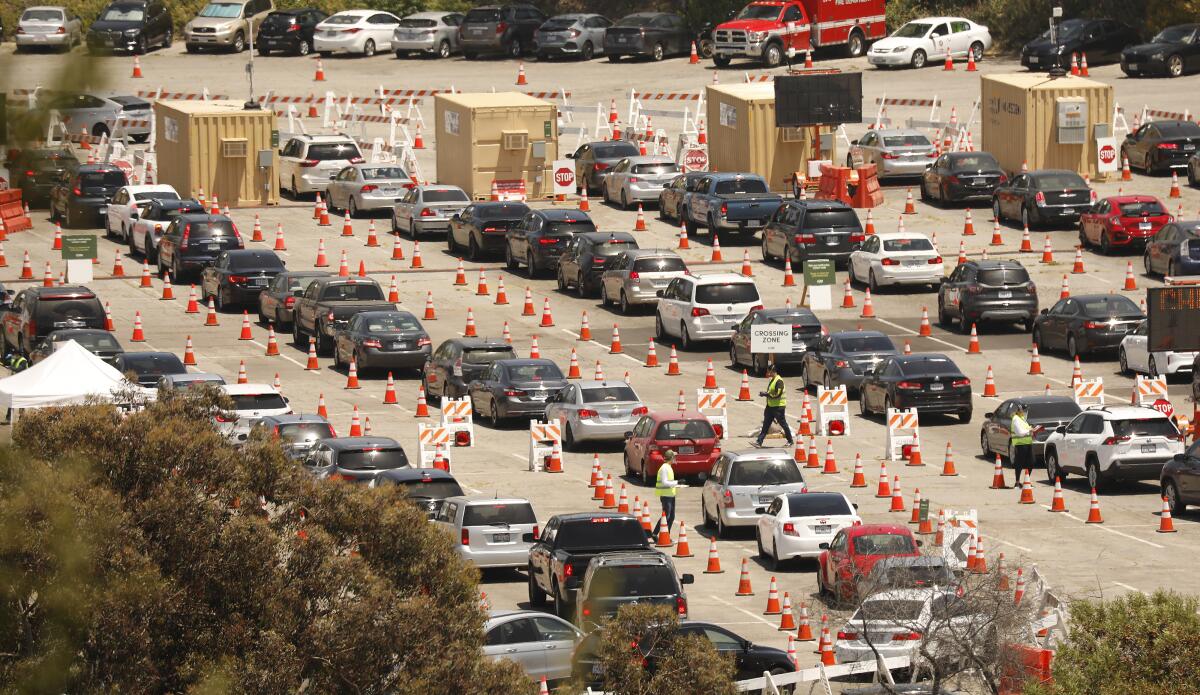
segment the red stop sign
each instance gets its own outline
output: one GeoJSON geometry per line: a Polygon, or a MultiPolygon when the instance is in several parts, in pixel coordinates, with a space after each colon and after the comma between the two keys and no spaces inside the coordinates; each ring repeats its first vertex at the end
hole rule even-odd
{"type": "Polygon", "coordinates": [[[1117,156],[1117,152],[1115,147],[1111,145],[1105,145],[1099,149],[1099,157],[1100,161],[1106,164],[1110,164],[1116,161],[1117,156]]]}
{"type": "Polygon", "coordinates": [[[573,184],[575,180],[575,173],[573,169],[566,167],[562,167],[555,170],[554,175],[555,183],[560,186],[569,186],[573,184]]]}
{"type": "Polygon", "coordinates": [[[1174,418],[1174,410],[1172,405],[1168,400],[1160,398],[1155,401],[1151,406],[1170,418],[1174,418]]]}
{"type": "Polygon", "coordinates": [[[708,168],[708,157],[707,152],[701,149],[694,149],[686,151],[684,159],[684,165],[687,170],[703,170],[708,168]]]}

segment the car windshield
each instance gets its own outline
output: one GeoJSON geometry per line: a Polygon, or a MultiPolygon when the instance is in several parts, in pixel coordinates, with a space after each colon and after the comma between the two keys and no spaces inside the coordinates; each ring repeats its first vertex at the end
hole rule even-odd
{"type": "Polygon", "coordinates": [[[321,300],[349,301],[381,301],[385,299],[381,288],[373,283],[346,283],[348,284],[335,285],[326,287],[321,296],[321,300]]]}
{"type": "Polygon", "coordinates": [[[1181,26],[1179,27],[1169,27],[1156,34],[1152,40],[1153,43],[1176,43],[1185,41],[1189,39],[1195,31],[1195,28],[1190,26],[1181,26]]]}
{"type": "Polygon", "coordinates": [[[856,229],[860,227],[860,223],[855,212],[849,209],[832,209],[818,210],[814,209],[806,211],[803,220],[803,228],[809,229],[849,228],[856,229]]]}
{"type": "Polygon", "coordinates": [[[743,193],[754,194],[765,194],[769,192],[765,182],[758,179],[735,178],[716,182],[714,193],[718,195],[723,195],[743,193]]]}
{"type": "Polygon", "coordinates": [[[958,156],[950,159],[952,171],[996,171],[1000,169],[998,162],[990,154],[983,153],[958,156]]]}
{"type": "Polygon", "coordinates": [[[684,420],[668,421],[661,423],[656,434],[656,440],[699,439],[709,439],[715,437],[715,432],[708,420],[684,420]]]}
{"type": "MultiPolygon", "coordinates": [[[[1082,20],[1067,20],[1060,23],[1058,29],[1058,36],[1059,40],[1072,37],[1083,29],[1085,22],[1082,20]]],[[[1040,39],[1047,40],[1051,39],[1052,35],[1052,31],[1048,29],[1039,36],[1040,39]]]]}
{"type": "Polygon", "coordinates": [[[310,160],[321,161],[348,160],[361,157],[358,147],[353,143],[314,143],[309,145],[305,159],[310,160]]]}
{"type": "Polygon", "coordinates": [[[922,38],[928,33],[932,25],[930,24],[915,22],[910,22],[901,27],[893,36],[899,38],[922,38]]]}
{"type": "Polygon", "coordinates": [[[198,16],[212,18],[235,18],[240,17],[243,6],[241,3],[209,3],[200,12],[198,16]]]}
{"type": "Polygon", "coordinates": [[[381,446],[352,450],[340,451],[337,455],[337,467],[348,470],[382,470],[407,467],[408,463],[406,455],[402,448],[390,446],[381,446]]]}
{"type": "Polygon", "coordinates": [[[522,203],[501,203],[501,204],[476,207],[474,214],[481,219],[521,219],[529,210],[528,206],[522,203]]]}
{"type": "Polygon", "coordinates": [[[731,486],[754,486],[796,484],[803,483],[803,477],[794,460],[781,458],[772,458],[768,459],[755,459],[735,461],[732,465],[727,484],[731,486]]]}
{"type": "Polygon", "coordinates": [[[1173,438],[1178,436],[1178,430],[1170,419],[1166,417],[1144,418],[1112,421],[1113,432],[1115,437],[1119,438],[1132,437],[1160,437],[1173,438]]]}
{"type": "Polygon", "coordinates": [[[1052,419],[1067,420],[1073,417],[1079,413],[1081,409],[1076,403],[1069,401],[1063,401],[1061,402],[1035,402],[1026,405],[1029,419],[1052,419]]]}
{"type": "Polygon", "coordinates": [[[514,382],[529,381],[560,380],[564,378],[562,373],[556,364],[548,363],[540,364],[509,365],[504,368],[510,380],[514,382]]]}
{"type": "Polygon", "coordinates": [[[465,16],[464,23],[487,22],[499,21],[500,17],[500,13],[498,9],[494,8],[481,8],[479,9],[472,9],[467,12],[465,16]]]}
{"type": "Polygon", "coordinates": [[[558,529],[555,539],[559,548],[568,551],[580,549],[599,550],[614,548],[640,547],[646,545],[646,535],[638,521],[631,519],[617,519],[602,516],[566,523],[558,529]]]}
{"type": "Polygon", "coordinates": [[[1190,122],[1178,122],[1162,124],[1156,126],[1163,137],[1184,137],[1200,135],[1200,125],[1190,122]]]}
{"type": "Polygon", "coordinates": [[[888,239],[883,241],[883,250],[889,252],[931,251],[935,249],[929,239],[921,238],[906,238],[904,239],[888,239]]]}
{"type": "Polygon", "coordinates": [[[705,284],[697,286],[695,294],[695,301],[699,304],[729,304],[753,302],[758,301],[760,296],[756,287],[753,283],[725,283],[721,284],[705,284]]]}
{"type": "Polygon", "coordinates": [[[894,352],[896,348],[889,337],[883,336],[852,336],[836,338],[837,349],[844,353],[887,352],[894,352]]]}
{"type": "Polygon", "coordinates": [[[592,575],[588,590],[589,598],[597,597],[656,596],[676,594],[678,590],[674,572],[665,565],[628,565],[624,566],[608,566],[596,569],[592,575]]]}
{"type": "Polygon", "coordinates": [[[855,537],[853,541],[855,553],[866,555],[883,555],[907,553],[916,553],[916,548],[912,538],[906,535],[894,534],[868,534],[855,537]]]}
{"type": "Polygon", "coordinates": [[[1087,183],[1078,175],[1071,172],[1062,172],[1060,173],[1045,173],[1032,177],[1036,189],[1047,190],[1054,190],[1078,188],[1087,188],[1087,183]]]}
{"type": "Polygon", "coordinates": [[[505,359],[512,359],[516,357],[515,353],[511,348],[489,347],[484,348],[468,348],[464,350],[462,358],[465,363],[474,364],[489,364],[498,360],[505,359]]]}
{"type": "Polygon", "coordinates": [[[930,142],[926,136],[918,134],[909,134],[905,135],[892,135],[883,137],[883,147],[906,147],[931,146],[930,142]]]}
{"type": "Polygon", "coordinates": [[[412,18],[407,18],[400,21],[399,26],[405,28],[431,28],[436,27],[437,23],[434,19],[412,18]]]}
{"type": "Polygon", "coordinates": [[[283,270],[284,266],[280,258],[272,252],[258,252],[250,254],[234,254],[229,257],[229,270],[283,270]]]}
{"type": "Polygon", "coordinates": [[[103,333],[77,333],[73,334],[57,334],[52,337],[52,341],[57,344],[64,344],[72,340],[76,341],[82,346],[92,351],[97,350],[112,350],[121,348],[120,344],[110,335],[103,333]]]}
{"type": "Polygon", "coordinates": [[[780,5],[762,5],[752,4],[746,6],[736,15],[735,19],[744,20],[774,20],[778,18],[780,13],[780,5]]]}
{"type": "Polygon", "coordinates": [[[622,141],[606,143],[596,143],[591,146],[594,156],[599,159],[614,159],[622,157],[639,155],[639,148],[629,141],[622,140],[622,141]]]}
{"type": "Polygon", "coordinates": [[[21,21],[60,21],[64,18],[61,10],[51,9],[31,9],[25,11],[21,16],[21,21]]]}
{"type": "Polygon", "coordinates": [[[940,564],[914,564],[883,568],[881,572],[880,583],[892,587],[915,587],[941,584],[946,585],[954,583],[954,575],[945,564],[940,564]]]}
{"type": "Polygon", "coordinates": [[[421,326],[412,315],[401,313],[389,314],[371,315],[365,319],[365,330],[370,333],[393,333],[420,330],[421,326]]]}
{"type": "Polygon", "coordinates": [[[462,488],[454,479],[421,479],[394,483],[405,488],[406,494],[410,497],[421,497],[431,499],[443,499],[454,496],[464,495],[462,488]]]}
{"type": "Polygon", "coordinates": [[[140,375],[154,375],[179,374],[186,373],[186,368],[178,357],[173,354],[161,354],[153,353],[147,354],[125,353],[123,357],[124,366],[140,375]]]}
{"type": "Polygon", "coordinates": [[[464,511],[462,526],[474,526],[532,524],[536,524],[536,517],[530,504],[526,502],[520,503],[480,503],[468,505],[464,511]]]}
{"type": "Polygon", "coordinates": [[[363,20],[362,16],[354,14],[337,14],[325,19],[322,23],[334,25],[353,25],[363,20]]]}
{"type": "Polygon", "coordinates": [[[274,393],[262,393],[260,394],[238,394],[229,396],[234,405],[234,409],[240,411],[267,410],[286,409],[287,405],[280,394],[274,393]]]}
{"type": "Polygon", "coordinates": [[[631,15],[621,19],[615,26],[622,27],[645,27],[650,26],[656,17],[653,15],[631,15]]]}
{"type": "Polygon", "coordinates": [[[661,257],[657,258],[640,258],[635,260],[632,269],[633,271],[642,272],[686,272],[687,268],[685,263],[680,257],[661,257]]]}
{"type": "Polygon", "coordinates": [[[1089,317],[1100,317],[1134,315],[1138,315],[1142,313],[1138,306],[1122,295],[1089,297],[1078,299],[1083,308],[1083,314],[1089,317]]]}
{"type": "Polygon", "coordinates": [[[1121,216],[1130,217],[1153,216],[1159,216],[1169,214],[1157,200],[1152,201],[1142,201],[1123,203],[1119,204],[1121,216]]]}
{"type": "Polygon", "coordinates": [[[333,429],[329,423],[323,422],[303,422],[279,425],[274,430],[282,440],[291,444],[304,443],[310,443],[319,439],[330,438],[335,436],[333,429]]]}
{"type": "Polygon", "coordinates": [[[658,175],[671,174],[675,174],[679,172],[679,166],[673,163],[650,163],[646,164],[635,164],[631,173],[637,174],[658,175]]]}
{"type": "Polygon", "coordinates": [[[638,398],[636,394],[630,386],[606,386],[602,387],[582,388],[582,399],[584,403],[600,403],[626,401],[637,402],[638,398]]]}
{"type": "Polygon", "coordinates": [[[801,493],[787,495],[789,515],[793,517],[850,515],[854,513],[848,502],[841,494],[831,493],[801,493]]]}
{"type": "Polygon", "coordinates": [[[106,189],[116,188],[126,184],[126,178],[124,173],[118,170],[116,171],[92,172],[81,173],[79,178],[81,190],[86,193],[106,189]]]}
{"type": "Polygon", "coordinates": [[[361,172],[364,179],[369,180],[394,179],[409,179],[407,173],[401,167],[372,167],[370,168],[363,168],[361,172]]]}
{"type": "Polygon", "coordinates": [[[108,7],[100,17],[101,21],[126,22],[133,22],[142,21],[144,17],[144,6],[140,5],[116,5],[108,7]]]}
{"type": "Polygon", "coordinates": [[[900,364],[902,372],[906,375],[914,376],[931,375],[960,375],[960,369],[948,358],[925,358],[901,362],[900,364]]]}
{"type": "Polygon", "coordinates": [[[863,603],[850,620],[854,622],[869,621],[880,621],[891,622],[914,621],[919,619],[925,604],[925,600],[908,600],[872,599],[863,603]]]}
{"type": "Polygon", "coordinates": [[[434,202],[469,202],[470,199],[464,191],[456,189],[436,189],[432,190],[425,190],[422,194],[422,200],[427,203],[434,202]]]}
{"type": "Polygon", "coordinates": [[[1028,283],[1030,279],[1028,273],[1024,267],[1019,268],[1014,267],[1010,268],[999,268],[981,269],[978,273],[978,282],[983,285],[996,286],[1009,286],[1022,285],[1028,283]]]}

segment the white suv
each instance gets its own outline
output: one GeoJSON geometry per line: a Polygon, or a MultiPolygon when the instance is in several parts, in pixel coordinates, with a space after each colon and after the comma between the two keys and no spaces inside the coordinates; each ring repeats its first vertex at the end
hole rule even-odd
{"type": "Polygon", "coordinates": [[[1170,417],[1153,408],[1129,406],[1095,406],[1081,412],[1069,423],[1056,429],[1045,441],[1045,458],[1047,477],[1052,482],[1057,476],[1066,479],[1068,472],[1086,475],[1090,486],[1099,490],[1112,480],[1158,480],[1165,463],[1184,450],[1184,438],[1170,417]]]}
{"type": "Polygon", "coordinates": [[[214,422],[219,432],[236,445],[245,442],[253,425],[266,416],[288,414],[292,412],[287,398],[282,396],[272,385],[257,383],[247,384],[227,384],[220,387],[221,391],[233,401],[233,411],[219,412],[214,415],[214,422]]]}
{"type": "Polygon", "coordinates": [[[140,207],[152,199],[179,200],[180,196],[173,186],[165,184],[153,184],[149,185],[125,185],[117,191],[109,203],[105,219],[105,231],[108,236],[114,236],[123,243],[129,243],[132,226],[141,213],[140,207]]]}
{"type": "Polygon", "coordinates": [[[737,273],[716,273],[698,276],[689,274],[672,280],[665,289],[657,292],[658,298],[656,313],[656,335],[660,342],[669,343],[671,337],[679,337],[682,349],[690,349],[697,340],[730,339],[737,325],[751,312],[763,308],[759,292],[753,280],[737,273]]]}
{"type": "Polygon", "coordinates": [[[344,135],[313,135],[304,134],[291,137],[279,151],[279,185],[281,190],[290,191],[293,196],[307,193],[324,192],[329,188],[331,178],[345,167],[364,161],[358,146],[351,137],[344,135]]]}

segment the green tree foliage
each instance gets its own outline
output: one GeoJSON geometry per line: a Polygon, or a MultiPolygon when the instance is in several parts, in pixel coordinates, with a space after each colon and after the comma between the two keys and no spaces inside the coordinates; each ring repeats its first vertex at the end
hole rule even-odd
{"type": "Polygon", "coordinates": [[[370,490],[343,483],[317,483],[284,458],[274,442],[256,439],[237,450],[206,425],[215,401],[205,396],[164,397],[142,411],[123,416],[106,406],[82,406],[26,414],[14,428],[14,447],[0,450],[0,691],[28,693],[298,693],[531,693],[535,688],[514,663],[494,663],[481,657],[483,613],[478,602],[477,571],[459,559],[449,540],[393,487],[370,490]]]}
{"type": "Polygon", "coordinates": [[[1053,664],[1054,685],[1046,687],[1030,687],[1026,693],[1043,695],[1194,695],[1200,688],[1200,599],[1171,592],[1160,591],[1149,596],[1133,593],[1107,601],[1078,601],[1071,604],[1067,637],[1059,646],[1053,664]]]}

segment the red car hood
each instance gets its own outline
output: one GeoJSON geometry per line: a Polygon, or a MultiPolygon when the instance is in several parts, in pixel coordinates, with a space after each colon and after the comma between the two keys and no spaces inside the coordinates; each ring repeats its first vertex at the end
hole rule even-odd
{"type": "Polygon", "coordinates": [[[735,20],[718,25],[717,29],[724,29],[754,31],[768,31],[774,29],[778,29],[781,25],[778,21],[756,20],[735,20]]]}

